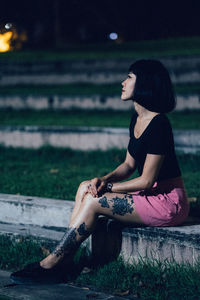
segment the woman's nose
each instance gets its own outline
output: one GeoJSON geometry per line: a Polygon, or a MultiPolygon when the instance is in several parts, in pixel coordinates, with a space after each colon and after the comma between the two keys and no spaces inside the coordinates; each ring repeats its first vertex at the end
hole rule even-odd
{"type": "Polygon", "coordinates": [[[121,83],[124,88],[125,85],[125,81],[127,80],[125,80],[121,83]]]}

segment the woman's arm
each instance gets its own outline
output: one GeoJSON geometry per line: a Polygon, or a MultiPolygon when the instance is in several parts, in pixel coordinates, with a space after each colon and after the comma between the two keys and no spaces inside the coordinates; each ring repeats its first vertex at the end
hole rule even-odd
{"type": "Polygon", "coordinates": [[[127,193],[135,192],[135,191],[147,189],[151,188],[156,180],[164,159],[164,155],[160,155],[148,154],[147,155],[144,166],[142,175],[141,176],[131,180],[123,182],[114,183],[112,188],[112,192],[127,193]]]}
{"type": "Polygon", "coordinates": [[[123,180],[129,177],[134,172],[136,168],[136,164],[134,159],[129,153],[127,149],[127,151],[125,161],[120,165],[113,171],[102,177],[101,178],[101,179],[106,181],[107,182],[115,182],[123,180]]]}
{"type": "Polygon", "coordinates": [[[107,183],[110,182],[117,182],[125,179],[129,177],[134,172],[136,168],[136,164],[134,159],[129,153],[127,149],[127,151],[125,161],[115,169],[115,170],[100,178],[95,178],[91,180],[91,184],[90,191],[94,197],[95,196],[96,196],[104,190],[107,183]]]}

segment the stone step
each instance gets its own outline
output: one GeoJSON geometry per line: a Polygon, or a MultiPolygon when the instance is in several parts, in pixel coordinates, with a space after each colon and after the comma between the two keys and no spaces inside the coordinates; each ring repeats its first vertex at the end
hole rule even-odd
{"type": "MultiPolygon", "coordinates": [[[[126,71],[129,67],[135,60],[131,58],[118,58],[90,59],[92,58],[84,59],[79,59],[75,58],[77,59],[63,60],[61,59],[53,61],[32,61],[25,62],[21,61],[8,61],[4,60],[0,61],[0,67],[2,74],[28,74],[26,73],[37,74],[39,73],[44,74],[58,73],[73,72],[77,72],[84,71],[91,72],[115,70],[116,71],[126,71]]],[[[200,62],[200,55],[189,55],[185,56],[181,55],[182,56],[177,56],[157,57],[168,69],[178,73],[194,70],[198,69],[200,62]]]]}
{"type": "MultiPolygon", "coordinates": [[[[182,226],[170,227],[148,227],[142,226],[128,227],[124,227],[119,223],[113,220],[100,216],[97,228],[93,235],[91,240],[88,240],[88,245],[97,259],[102,257],[115,256],[116,252],[121,254],[124,260],[131,263],[133,259],[138,260],[141,258],[156,258],[164,261],[165,259],[194,264],[197,260],[200,254],[200,219],[189,218],[182,226]],[[109,249],[108,244],[113,245],[109,249]]],[[[1,208],[0,213],[0,233],[20,241],[20,237],[25,238],[32,238],[50,247],[56,243],[62,236],[68,225],[70,216],[73,206],[73,202],[53,199],[16,195],[0,194],[0,204],[1,208]]]]}
{"type": "MultiPolygon", "coordinates": [[[[132,298],[123,297],[104,293],[104,292],[92,290],[91,287],[78,287],[71,283],[69,284],[65,283],[55,284],[32,284],[26,285],[28,284],[20,285],[14,284],[10,280],[10,272],[0,270],[0,299],[3,300],[63,300],[80,300],[87,299],[110,300],[126,300],[132,298]]],[[[141,300],[141,298],[139,299],[134,297],[134,300],[141,300]]]]}
{"type": "MultiPolygon", "coordinates": [[[[49,109],[62,110],[67,110],[76,108],[85,110],[95,109],[99,109],[103,110],[110,109],[115,110],[126,111],[132,109],[133,105],[131,101],[124,102],[120,100],[120,95],[116,95],[108,96],[100,95],[97,88],[96,94],[92,95],[88,95],[82,96],[78,94],[74,96],[72,95],[58,95],[54,94],[50,95],[40,95],[38,92],[38,95],[19,95],[21,94],[13,95],[0,95],[0,109],[11,109],[18,110],[22,109],[45,110],[49,109]]],[[[177,104],[175,110],[178,111],[187,110],[200,109],[199,93],[195,94],[177,94],[177,104]]]]}
{"type": "MultiPolygon", "coordinates": [[[[36,149],[46,145],[57,147],[65,147],[77,150],[98,150],[96,149],[106,150],[114,148],[123,149],[127,148],[129,137],[129,133],[127,128],[96,127],[72,126],[0,126],[0,144],[6,147],[20,147],[36,149]]],[[[175,147],[177,151],[181,151],[185,153],[195,153],[200,151],[200,130],[173,130],[174,135],[175,147]]]]}
{"type": "MultiPolygon", "coordinates": [[[[86,60],[82,59],[78,59],[65,61],[45,62],[38,63],[36,62],[23,63],[11,62],[13,63],[5,62],[0,62],[1,75],[0,78],[0,85],[33,84],[62,84],[82,82],[87,82],[99,84],[121,82],[127,75],[128,67],[136,60],[119,58],[121,59],[90,59],[86,60]]],[[[187,56],[165,57],[158,58],[168,69],[173,83],[179,83],[200,82],[200,75],[199,68],[200,56],[187,56]]]]}
{"type": "MultiPolygon", "coordinates": [[[[127,69],[123,72],[110,71],[86,72],[81,72],[79,71],[70,73],[58,74],[55,73],[51,74],[32,74],[28,73],[23,75],[19,74],[14,75],[8,74],[1,76],[0,81],[0,86],[4,86],[27,85],[48,85],[73,84],[80,83],[103,84],[109,84],[120,83],[126,78],[127,74],[127,69]]],[[[191,71],[187,71],[180,73],[170,72],[170,76],[173,84],[177,84],[200,83],[200,72],[196,69],[191,71]]]]}

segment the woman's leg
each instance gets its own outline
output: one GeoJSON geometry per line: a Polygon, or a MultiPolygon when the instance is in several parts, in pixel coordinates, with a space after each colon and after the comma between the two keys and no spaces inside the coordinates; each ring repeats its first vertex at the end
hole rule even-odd
{"type": "Polygon", "coordinates": [[[85,195],[86,195],[88,186],[90,182],[91,181],[85,181],[80,184],[76,194],[75,200],[75,204],[73,210],[70,220],[70,223],[72,223],[75,217],[78,215],[81,204],[81,202],[82,202],[85,195]]]}
{"type": "Polygon", "coordinates": [[[133,224],[137,223],[142,224],[142,221],[135,210],[133,200],[131,195],[115,193],[106,193],[101,197],[95,198],[90,194],[86,194],[83,200],[79,202],[79,213],[72,218],[69,226],[69,230],[65,233],[63,237],[53,252],[40,263],[42,267],[46,268],[50,268],[54,266],[65,257],[65,260],[67,257],[71,258],[71,255],[77,250],[80,245],[94,230],[98,216],[103,215],[113,218],[120,221],[124,223],[133,224]]]}

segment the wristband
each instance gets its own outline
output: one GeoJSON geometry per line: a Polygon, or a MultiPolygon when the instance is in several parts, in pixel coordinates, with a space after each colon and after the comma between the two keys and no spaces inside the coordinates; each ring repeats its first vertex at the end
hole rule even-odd
{"type": "Polygon", "coordinates": [[[113,184],[111,183],[107,183],[106,188],[107,193],[108,192],[112,192],[112,190],[113,184]]]}

